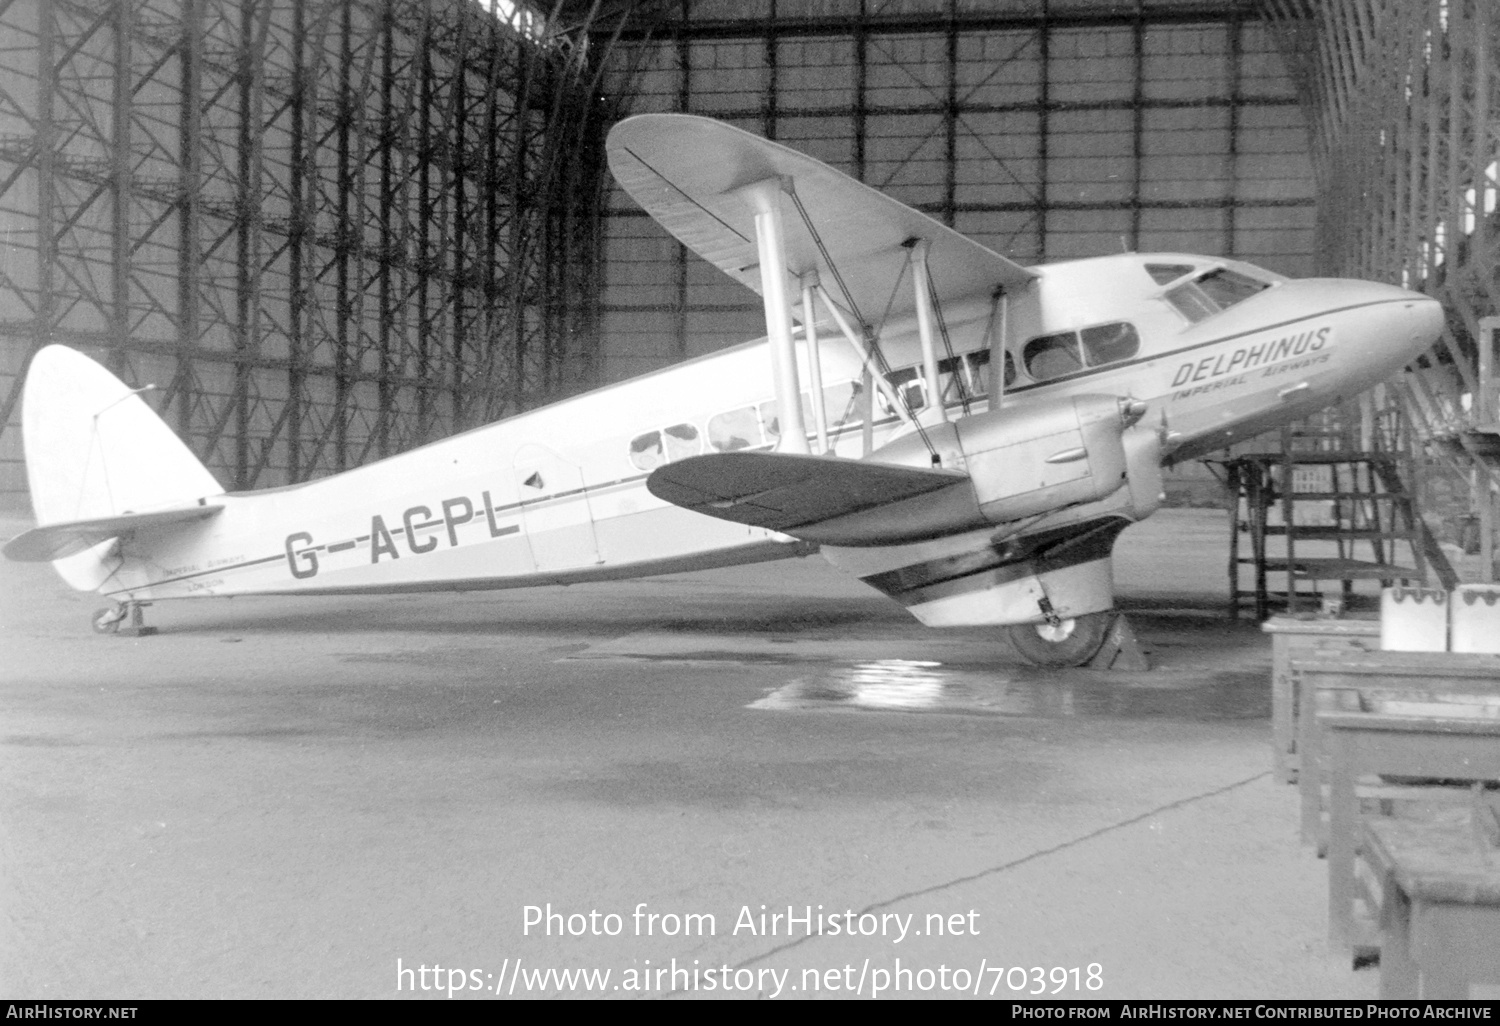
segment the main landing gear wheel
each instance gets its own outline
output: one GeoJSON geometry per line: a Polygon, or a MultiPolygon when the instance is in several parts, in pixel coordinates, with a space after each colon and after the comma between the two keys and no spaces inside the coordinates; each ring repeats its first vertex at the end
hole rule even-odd
{"type": "Polygon", "coordinates": [[[1047,622],[1012,626],[1007,630],[1010,642],[1022,656],[1035,665],[1051,667],[1081,666],[1089,663],[1099,652],[1106,638],[1114,612],[1106,611],[1061,620],[1055,625],[1047,622]]]}
{"type": "Polygon", "coordinates": [[[102,634],[114,634],[118,632],[120,626],[127,616],[127,607],[120,605],[97,610],[92,616],[92,627],[95,633],[102,634]]]}

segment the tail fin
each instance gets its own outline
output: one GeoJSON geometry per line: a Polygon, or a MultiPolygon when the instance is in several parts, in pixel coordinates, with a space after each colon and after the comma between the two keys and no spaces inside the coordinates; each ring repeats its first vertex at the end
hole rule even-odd
{"type": "MultiPolygon", "coordinates": [[[[39,525],[104,519],[177,507],[223,493],[222,487],[176,435],[131,389],[94,361],[66,347],[55,345],[40,350],[32,359],[23,396],[23,437],[33,508],[39,525]]],[[[112,542],[108,541],[53,563],[66,582],[80,590],[96,589],[113,571],[112,542]]]]}

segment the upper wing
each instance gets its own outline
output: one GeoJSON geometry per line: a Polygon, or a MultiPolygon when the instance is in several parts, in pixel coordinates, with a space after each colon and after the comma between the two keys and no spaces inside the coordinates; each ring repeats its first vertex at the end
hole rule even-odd
{"type": "Polygon", "coordinates": [[[107,540],[143,529],[202,519],[216,514],[224,508],[219,504],[194,505],[141,513],[131,513],[81,520],[54,523],[34,528],[10,540],[3,548],[4,557],[16,561],[51,561],[78,554],[107,540]]]}
{"type": "MultiPolygon", "coordinates": [[[[620,184],[653,217],[692,250],[756,292],[761,291],[753,215],[734,190],[777,175],[791,184],[859,307],[868,316],[885,309],[907,255],[901,244],[913,239],[930,240],[929,266],[939,300],[993,292],[999,286],[1023,286],[1036,274],[913,209],[804,154],[712,119],[680,114],[647,114],[630,118],[613,127],[607,142],[609,165],[620,184]]],[[[789,273],[793,276],[815,270],[832,298],[842,302],[831,272],[793,206],[787,202],[784,215],[789,273]]],[[[892,313],[908,312],[915,302],[908,287],[895,296],[892,313]]]]}
{"type": "Polygon", "coordinates": [[[837,457],[749,451],[702,455],[658,467],[647,480],[647,488],[659,498],[697,512],[738,523],[767,528],[819,543],[850,545],[891,544],[944,534],[979,517],[967,475],[959,471],[919,468],[837,457]]]}

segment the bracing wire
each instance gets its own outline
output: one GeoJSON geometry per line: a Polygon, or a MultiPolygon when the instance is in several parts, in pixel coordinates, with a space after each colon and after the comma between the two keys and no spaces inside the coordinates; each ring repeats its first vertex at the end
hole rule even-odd
{"type": "MultiPolygon", "coordinates": [[[[879,332],[872,333],[839,270],[796,191],[793,182],[787,181],[786,188],[825,265],[833,276],[843,299],[864,333],[867,348],[883,376],[889,377],[890,367],[879,345],[879,332]]],[[[912,423],[928,452],[934,465],[940,464],[941,459],[926,429],[922,424],[905,391],[898,391],[898,396],[906,407],[912,423]]],[[[904,277],[907,261],[903,263],[901,272],[904,277]]],[[[890,307],[888,303],[886,313],[888,317],[890,307]]],[[[940,397],[934,397],[934,401],[941,401],[940,397]]],[[[897,287],[902,279],[898,278],[897,287]]],[[[895,294],[893,289],[892,302],[895,294]]]]}

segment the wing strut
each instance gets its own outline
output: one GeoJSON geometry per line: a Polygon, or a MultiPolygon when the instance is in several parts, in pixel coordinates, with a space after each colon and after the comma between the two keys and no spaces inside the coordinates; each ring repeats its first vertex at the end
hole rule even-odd
{"type": "Polygon", "coordinates": [[[820,345],[815,314],[814,291],[820,279],[815,269],[803,276],[800,283],[808,357],[809,383],[819,453],[824,454],[829,452],[828,430],[822,377],[820,345]]]}
{"type": "Polygon", "coordinates": [[[1009,296],[1004,287],[998,287],[993,294],[991,312],[987,328],[989,339],[989,382],[988,386],[989,410],[999,409],[1002,404],[1006,382],[1007,341],[1009,328],[1009,296]]]}
{"type": "Polygon", "coordinates": [[[947,416],[940,385],[934,333],[934,320],[928,261],[930,242],[925,239],[913,239],[910,245],[911,258],[914,264],[912,276],[913,280],[918,331],[920,340],[927,397],[927,408],[936,411],[936,422],[947,423],[947,416]]]}
{"type": "Polygon", "coordinates": [[[784,185],[779,177],[771,177],[746,185],[739,192],[754,213],[764,308],[771,353],[777,401],[779,407],[781,447],[784,451],[808,454],[806,427],[803,419],[796,350],[792,338],[792,311],[788,296],[786,247],[780,200],[784,185]]]}
{"type": "Polygon", "coordinates": [[[817,293],[847,339],[861,356],[865,372],[876,385],[905,422],[916,430],[930,454],[935,465],[940,462],[939,456],[920,420],[894,392],[884,375],[887,367],[874,365],[878,358],[877,341],[869,335],[868,327],[838,268],[796,191],[793,183],[788,183],[786,188],[805,227],[816,248],[832,274],[856,319],[865,330],[865,344],[858,340],[840,311],[831,300],[820,284],[816,286],[817,293]]]}
{"type": "Polygon", "coordinates": [[[908,425],[915,425],[913,417],[876,364],[873,353],[863,345],[838,306],[834,304],[821,285],[814,285],[814,291],[839,328],[841,333],[853,348],[862,361],[864,369],[887,402],[908,425]]]}

